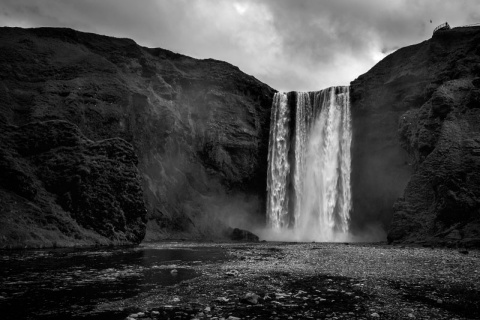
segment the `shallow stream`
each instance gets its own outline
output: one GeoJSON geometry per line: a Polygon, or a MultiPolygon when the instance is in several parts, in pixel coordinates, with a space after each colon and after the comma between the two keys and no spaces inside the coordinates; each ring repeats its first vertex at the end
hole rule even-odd
{"type": "Polygon", "coordinates": [[[162,243],[129,248],[93,249],[63,249],[12,251],[0,251],[0,319],[123,319],[129,312],[125,310],[95,311],[100,304],[130,298],[142,293],[147,293],[159,286],[168,286],[200,275],[192,267],[199,264],[222,261],[227,258],[224,249],[217,247],[176,247],[173,243],[171,247],[162,243]]]}

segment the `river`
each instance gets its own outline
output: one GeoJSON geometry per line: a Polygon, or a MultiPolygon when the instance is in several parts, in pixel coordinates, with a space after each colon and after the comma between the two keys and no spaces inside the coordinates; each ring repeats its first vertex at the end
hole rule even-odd
{"type": "Polygon", "coordinates": [[[130,313],[127,309],[106,310],[99,308],[102,304],[129,298],[152,291],[159,286],[167,286],[198,276],[193,266],[206,263],[218,262],[227,259],[227,254],[221,247],[186,246],[176,247],[174,243],[160,243],[131,247],[88,249],[54,249],[7,251],[0,251],[0,319],[122,319],[130,313]]]}

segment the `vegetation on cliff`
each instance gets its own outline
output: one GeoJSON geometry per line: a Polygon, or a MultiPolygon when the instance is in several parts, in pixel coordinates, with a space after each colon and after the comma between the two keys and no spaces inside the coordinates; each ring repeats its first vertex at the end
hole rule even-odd
{"type": "Polygon", "coordinates": [[[143,201],[140,176],[136,165],[138,160],[130,144],[119,138],[97,141],[87,140],[76,126],[69,122],[56,120],[41,122],[34,122],[21,126],[1,125],[0,130],[0,205],[0,247],[21,247],[126,244],[138,243],[144,238],[146,209],[143,201]]]}

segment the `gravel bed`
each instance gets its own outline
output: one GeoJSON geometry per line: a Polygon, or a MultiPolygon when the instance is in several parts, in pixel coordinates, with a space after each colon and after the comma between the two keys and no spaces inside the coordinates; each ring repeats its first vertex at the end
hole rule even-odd
{"type": "MultiPolygon", "coordinates": [[[[388,246],[383,244],[289,243],[263,242],[254,244],[250,243],[194,244],[205,246],[222,246],[228,253],[230,258],[224,262],[189,266],[203,275],[168,287],[159,287],[154,294],[140,295],[135,298],[107,304],[104,308],[129,311],[128,319],[323,319],[480,319],[480,252],[476,250],[462,250],[435,248],[388,246]]],[[[191,246],[191,243],[170,243],[166,246],[191,246]]]]}

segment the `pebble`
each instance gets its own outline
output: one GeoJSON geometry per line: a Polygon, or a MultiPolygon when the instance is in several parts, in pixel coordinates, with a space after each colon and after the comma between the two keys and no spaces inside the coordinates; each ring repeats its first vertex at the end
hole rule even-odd
{"type": "Polygon", "coordinates": [[[239,275],[239,272],[236,270],[231,270],[225,273],[225,274],[229,276],[233,276],[235,277],[239,275]]]}
{"type": "Polygon", "coordinates": [[[371,317],[378,318],[381,316],[377,313],[373,313],[372,312],[371,317]]]}
{"type": "Polygon", "coordinates": [[[229,299],[225,297],[217,297],[216,300],[218,302],[227,302],[231,299],[229,299]]]}
{"type": "Polygon", "coordinates": [[[242,302],[255,305],[255,304],[259,304],[258,303],[259,296],[257,294],[249,292],[250,293],[246,293],[242,300],[241,299],[242,302]]]}

